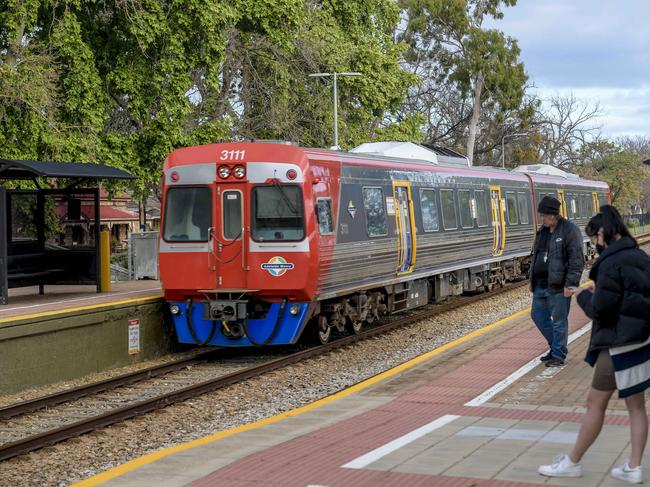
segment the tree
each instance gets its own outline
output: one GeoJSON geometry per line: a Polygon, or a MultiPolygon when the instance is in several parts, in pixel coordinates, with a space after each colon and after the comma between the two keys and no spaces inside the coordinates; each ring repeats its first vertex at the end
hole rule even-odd
{"type": "Polygon", "coordinates": [[[596,120],[602,113],[598,102],[593,106],[589,103],[578,99],[572,94],[565,96],[557,95],[547,100],[541,104],[540,110],[532,122],[531,127],[538,135],[535,139],[538,146],[540,162],[563,168],[580,163],[585,154],[582,148],[589,152],[600,144],[590,145],[591,141],[599,141],[601,127],[596,120]]]}
{"type": "Polygon", "coordinates": [[[342,145],[349,146],[384,132],[412,137],[414,118],[397,119],[394,114],[415,78],[398,65],[404,48],[392,38],[399,19],[399,9],[392,0],[325,0],[160,0],[74,1],[8,0],[0,8],[0,157],[55,160],[98,161],[126,169],[140,177],[134,185],[138,198],[145,198],[158,185],[161,165],[167,154],[175,148],[227,139],[282,138],[320,146],[331,143],[331,85],[306,77],[313,71],[354,70],[365,72],[364,78],[339,85],[342,145]]]}
{"type": "Polygon", "coordinates": [[[617,206],[624,213],[628,213],[633,206],[638,202],[641,195],[641,187],[645,174],[642,162],[634,152],[623,149],[617,144],[605,139],[599,139],[585,144],[581,147],[577,160],[570,168],[583,177],[590,179],[602,180],[608,183],[611,193],[612,204],[617,206]]]}
{"type": "MultiPolygon", "coordinates": [[[[426,131],[427,141],[436,143],[450,138],[456,147],[462,138],[469,159],[473,161],[477,139],[481,137],[483,109],[495,114],[512,113],[521,107],[527,78],[522,64],[518,59],[519,49],[515,40],[496,30],[483,29],[482,24],[487,15],[496,18],[502,18],[501,5],[514,5],[517,0],[458,0],[453,2],[402,0],[401,4],[407,19],[407,26],[401,36],[409,46],[406,60],[415,72],[425,75],[421,86],[407,102],[410,107],[420,111],[428,120],[426,131]]],[[[480,145],[494,148],[497,144],[493,140],[480,145]]]]}

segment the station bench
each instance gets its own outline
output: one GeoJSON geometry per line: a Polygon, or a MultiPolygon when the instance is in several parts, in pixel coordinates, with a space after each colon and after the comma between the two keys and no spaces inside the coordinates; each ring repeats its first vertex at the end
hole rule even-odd
{"type": "Polygon", "coordinates": [[[39,294],[44,294],[44,284],[52,283],[64,278],[66,271],[61,265],[60,261],[54,254],[43,251],[44,252],[38,252],[10,255],[7,256],[7,282],[8,288],[24,287],[39,285],[39,294]]]}

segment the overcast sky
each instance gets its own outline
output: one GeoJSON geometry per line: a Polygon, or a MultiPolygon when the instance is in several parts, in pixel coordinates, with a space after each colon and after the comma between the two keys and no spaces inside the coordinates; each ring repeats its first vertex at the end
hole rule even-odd
{"type": "Polygon", "coordinates": [[[495,27],[518,40],[522,60],[540,98],[573,92],[576,97],[591,103],[599,102],[604,113],[601,121],[603,133],[608,136],[633,135],[650,136],[650,0],[518,0],[517,5],[504,11],[504,19],[495,23],[495,27]]]}

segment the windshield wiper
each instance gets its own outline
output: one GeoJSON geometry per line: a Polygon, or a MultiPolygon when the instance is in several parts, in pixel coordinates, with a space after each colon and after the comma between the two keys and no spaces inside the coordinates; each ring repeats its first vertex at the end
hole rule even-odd
{"type": "Polygon", "coordinates": [[[287,195],[284,189],[279,183],[277,178],[273,178],[273,185],[278,189],[283,200],[293,214],[293,215],[298,216],[298,211],[287,195]]]}

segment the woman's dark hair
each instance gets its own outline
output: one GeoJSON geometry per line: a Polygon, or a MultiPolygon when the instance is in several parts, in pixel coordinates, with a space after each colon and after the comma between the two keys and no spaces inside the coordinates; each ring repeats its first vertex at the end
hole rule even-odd
{"type": "Polygon", "coordinates": [[[618,234],[622,237],[629,237],[634,240],[624,223],[620,214],[616,208],[610,205],[604,205],[600,207],[600,212],[590,219],[585,228],[586,236],[596,236],[600,228],[602,228],[604,241],[608,245],[612,243],[616,234],[618,234]]]}

